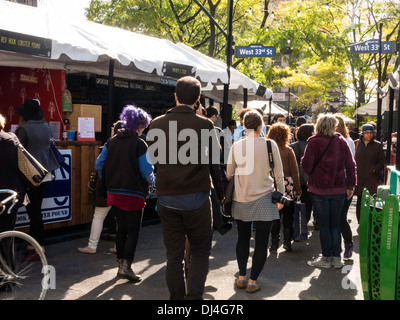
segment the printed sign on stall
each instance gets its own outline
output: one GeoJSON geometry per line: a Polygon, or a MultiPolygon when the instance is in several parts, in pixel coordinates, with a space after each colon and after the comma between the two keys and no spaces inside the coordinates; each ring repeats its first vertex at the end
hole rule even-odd
{"type": "MultiPolygon", "coordinates": [[[[59,149],[60,153],[64,156],[65,161],[61,167],[55,171],[55,180],[52,182],[47,184],[42,205],[42,217],[45,224],[71,220],[72,216],[71,185],[72,187],[71,172],[71,149],[59,149]]],[[[30,225],[30,221],[25,207],[23,205],[19,210],[17,215],[16,228],[26,227],[30,225]]]]}

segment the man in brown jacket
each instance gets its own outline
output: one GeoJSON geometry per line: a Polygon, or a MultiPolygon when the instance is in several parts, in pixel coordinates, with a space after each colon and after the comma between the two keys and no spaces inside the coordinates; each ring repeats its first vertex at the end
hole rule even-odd
{"type": "Polygon", "coordinates": [[[158,213],[161,219],[164,242],[167,252],[166,280],[171,300],[185,299],[202,299],[204,288],[209,266],[209,260],[212,238],[212,223],[210,195],[211,186],[210,171],[210,163],[219,165],[220,145],[212,121],[197,115],[193,109],[200,97],[201,85],[199,81],[192,77],[183,77],[177,81],[175,94],[176,106],[163,115],[153,120],[147,135],[147,141],[150,145],[148,152],[152,162],[156,168],[156,188],[158,213]],[[191,260],[187,278],[187,293],[185,287],[183,263],[186,235],[189,241],[191,252],[191,260]]]}
{"type": "Polygon", "coordinates": [[[354,194],[357,196],[356,213],[358,222],[360,222],[360,214],[362,193],[365,187],[371,195],[375,194],[379,185],[379,177],[380,171],[384,168],[385,160],[384,152],[381,143],[375,140],[374,139],[374,127],[370,124],[364,124],[362,127],[362,133],[361,138],[355,141],[355,159],[357,167],[357,183],[354,194]]]}

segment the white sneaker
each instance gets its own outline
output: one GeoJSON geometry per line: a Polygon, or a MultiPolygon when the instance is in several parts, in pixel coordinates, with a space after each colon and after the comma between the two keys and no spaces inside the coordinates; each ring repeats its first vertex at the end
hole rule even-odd
{"type": "Polygon", "coordinates": [[[342,268],[344,265],[345,264],[341,261],[341,257],[332,257],[332,262],[333,268],[338,269],[342,268]]]}
{"type": "Polygon", "coordinates": [[[87,246],[87,247],[82,248],[78,248],[78,252],[83,253],[90,254],[94,254],[96,253],[96,249],[93,249],[87,246]]]}
{"type": "Polygon", "coordinates": [[[332,264],[331,257],[326,257],[322,256],[315,259],[316,260],[309,261],[306,263],[310,266],[321,268],[325,268],[328,269],[332,267],[332,264]]]}

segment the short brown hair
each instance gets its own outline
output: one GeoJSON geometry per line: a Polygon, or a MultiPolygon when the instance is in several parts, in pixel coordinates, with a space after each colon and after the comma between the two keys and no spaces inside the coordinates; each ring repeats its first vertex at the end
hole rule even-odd
{"type": "Polygon", "coordinates": [[[245,113],[243,122],[246,129],[255,130],[261,125],[263,121],[261,116],[260,113],[254,110],[249,110],[249,111],[245,113]]]}
{"type": "Polygon", "coordinates": [[[297,133],[297,139],[300,141],[307,141],[308,138],[312,136],[312,134],[315,130],[314,125],[312,124],[303,124],[298,128],[297,133]]]}
{"type": "Polygon", "coordinates": [[[180,78],[177,82],[175,92],[176,96],[178,100],[181,104],[193,105],[197,100],[200,96],[201,92],[201,85],[199,81],[195,78],[190,76],[180,78]]]}

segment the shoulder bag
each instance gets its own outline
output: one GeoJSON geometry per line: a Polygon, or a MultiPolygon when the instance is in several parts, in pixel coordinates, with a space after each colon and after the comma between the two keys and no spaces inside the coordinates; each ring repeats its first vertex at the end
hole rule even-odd
{"type": "Polygon", "coordinates": [[[314,170],[327,151],[332,142],[335,137],[335,134],[331,139],[327,146],[321,155],[318,159],[314,164],[310,174],[312,174],[314,170]]]}
{"type": "Polygon", "coordinates": [[[22,145],[15,134],[11,134],[11,135],[17,146],[18,160],[18,167],[22,180],[24,184],[27,189],[40,185],[48,172],[22,145]]]}

